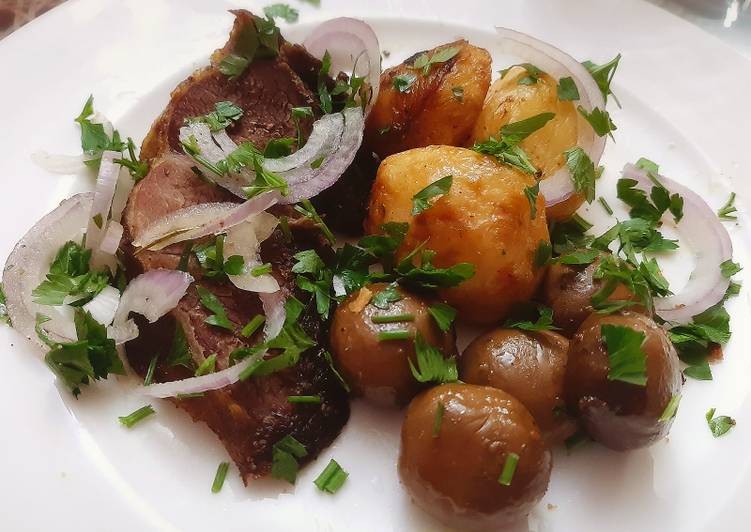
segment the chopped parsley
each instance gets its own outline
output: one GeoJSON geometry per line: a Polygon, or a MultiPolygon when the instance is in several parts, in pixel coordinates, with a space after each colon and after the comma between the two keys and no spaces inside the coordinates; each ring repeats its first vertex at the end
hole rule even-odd
{"type": "Polygon", "coordinates": [[[448,332],[457,315],[456,309],[445,303],[437,303],[432,305],[427,309],[435,321],[441,331],[448,332]]]}
{"type": "Polygon", "coordinates": [[[553,251],[558,254],[566,253],[579,248],[583,248],[589,245],[592,241],[592,236],[585,233],[592,227],[592,224],[577,214],[574,214],[571,218],[563,222],[551,222],[550,229],[550,235],[553,251]]]}
{"type": "Polygon", "coordinates": [[[601,334],[607,348],[609,363],[608,380],[616,380],[645,387],[647,381],[646,366],[646,355],[642,349],[646,336],[643,332],[637,331],[628,327],[603,323],[601,327],[601,334]]]}
{"type": "MultiPolygon", "coordinates": [[[[731,337],[730,324],[730,318],[722,303],[718,303],[698,315],[694,316],[691,323],[672,327],[668,332],[668,337],[676,348],[681,359],[693,366],[701,365],[706,359],[713,344],[725,344],[731,337]]],[[[704,374],[709,370],[708,365],[706,370],[692,370],[704,374]]]]}
{"type": "Polygon", "coordinates": [[[415,315],[410,313],[399,313],[401,314],[387,315],[375,315],[371,317],[371,321],[376,324],[398,323],[405,322],[411,322],[415,320],[415,315]]]}
{"type": "Polygon", "coordinates": [[[713,380],[713,376],[708,361],[705,359],[698,363],[690,365],[684,369],[683,374],[688,377],[698,380],[713,380]]]}
{"type": "Polygon", "coordinates": [[[601,252],[595,249],[583,249],[581,250],[575,250],[563,254],[553,259],[553,262],[568,265],[587,265],[592,263],[600,256],[601,252]]]}
{"type": "Polygon", "coordinates": [[[565,77],[560,79],[557,88],[557,93],[559,101],[575,101],[580,99],[580,95],[577,87],[572,77],[565,77]]]}
{"type": "Polygon", "coordinates": [[[271,5],[270,5],[263,8],[264,14],[268,19],[276,18],[280,18],[284,20],[288,23],[294,23],[298,21],[299,15],[298,11],[287,4],[281,3],[276,3],[271,5]]]}
{"type": "Polygon", "coordinates": [[[414,195],[412,198],[412,215],[415,216],[431,207],[430,199],[444,195],[448,193],[452,185],[453,179],[453,175],[448,175],[433,182],[414,195]]]}
{"type": "Polygon", "coordinates": [[[614,212],[609,204],[605,199],[605,198],[601,196],[597,198],[599,202],[608,215],[612,216],[614,212]]]}
{"type": "Polygon", "coordinates": [[[147,369],[144,379],[143,385],[148,386],[153,383],[153,378],[156,366],[158,361],[159,356],[157,353],[151,360],[147,369]]]}
{"type": "Polygon", "coordinates": [[[590,203],[594,200],[595,194],[596,173],[594,164],[588,155],[582,148],[577,146],[567,150],[563,153],[569,173],[573,181],[575,190],[579,193],[583,194],[587,202],[590,203]]]}
{"type": "Polygon", "coordinates": [[[538,305],[537,308],[539,318],[534,322],[527,320],[522,321],[509,319],[503,325],[504,328],[514,328],[526,331],[538,331],[557,330],[558,328],[553,325],[553,310],[550,308],[542,305],[538,305]]]}
{"type": "Polygon", "coordinates": [[[732,259],[728,259],[720,264],[721,273],[724,277],[729,279],[734,275],[739,272],[743,269],[739,263],[732,262],[732,259]]]}
{"type": "Polygon", "coordinates": [[[304,445],[292,436],[288,434],[272,446],[272,465],[271,474],[273,478],[285,480],[291,484],[295,484],[299,467],[298,459],[305,457],[308,453],[304,445]]]}
{"type": "Polygon", "coordinates": [[[249,337],[253,335],[265,322],[265,316],[259,314],[253,317],[241,330],[240,334],[244,337],[249,337]]]}
{"type": "Polygon", "coordinates": [[[298,396],[287,396],[287,402],[295,404],[320,404],[322,400],[319,395],[300,395],[298,396]]]}
{"type": "Polygon", "coordinates": [[[414,68],[422,71],[423,76],[428,76],[433,65],[446,62],[450,60],[460,52],[460,47],[446,47],[448,48],[443,48],[435,52],[429,57],[427,53],[423,53],[415,59],[412,66],[414,68]]]}
{"type": "Polygon", "coordinates": [[[213,481],[211,489],[212,493],[219,493],[223,486],[229,467],[229,462],[221,462],[218,467],[213,481]]]}
{"type": "Polygon", "coordinates": [[[194,374],[196,376],[200,376],[216,372],[216,366],[217,354],[213,352],[209,357],[205,358],[203,362],[199,365],[194,374]]]}
{"type": "Polygon", "coordinates": [[[530,174],[536,175],[538,171],[533,165],[524,150],[518,145],[530,135],[543,127],[556,115],[549,112],[539,114],[520,121],[508,124],[502,127],[499,133],[500,140],[493,137],[479,143],[475,143],[472,149],[480,153],[494,156],[500,161],[530,174]]]}
{"type": "Polygon", "coordinates": [[[498,479],[498,483],[504,486],[510,486],[512,482],[520,457],[517,453],[509,452],[506,457],[502,471],[498,479]]]}
{"type": "Polygon", "coordinates": [[[438,401],[435,414],[432,433],[432,437],[436,438],[440,435],[445,409],[444,402],[438,401]]]}
{"type": "Polygon", "coordinates": [[[439,348],[429,345],[423,337],[418,331],[415,337],[414,342],[417,364],[415,366],[410,358],[409,362],[411,371],[415,379],[419,382],[423,383],[428,382],[445,383],[456,382],[458,379],[458,374],[455,357],[445,358],[443,354],[439,348]]]}
{"type": "Polygon", "coordinates": [[[405,329],[398,329],[394,330],[390,330],[380,331],[377,336],[378,342],[387,341],[396,341],[409,340],[412,338],[412,334],[409,330],[405,329]]]}
{"type": "Polygon", "coordinates": [[[90,120],[90,116],[94,115],[93,98],[91,94],[86,101],[80,115],[73,120],[80,125],[81,131],[81,146],[84,154],[90,157],[83,162],[89,167],[98,170],[101,162],[102,153],[109,150],[118,152],[122,152],[125,148],[125,144],[121,140],[119,132],[114,130],[111,137],[109,137],[102,123],[95,123],[90,120]]]}
{"type": "Polygon", "coordinates": [[[131,176],[136,183],[147,175],[149,170],[149,162],[140,160],[136,153],[135,143],[132,138],[128,137],[126,146],[128,154],[120,158],[114,159],[114,162],[128,169],[131,176]]]}
{"type": "Polygon", "coordinates": [[[293,107],[291,110],[291,116],[295,124],[296,132],[296,142],[298,147],[302,147],[304,143],[302,136],[301,120],[314,117],[313,109],[309,106],[302,106],[300,107],[293,107]]]}
{"type": "Polygon", "coordinates": [[[370,300],[370,304],[380,309],[385,310],[389,308],[391,303],[399,301],[403,298],[397,289],[396,284],[391,284],[374,295],[370,300]]]}
{"type": "Polygon", "coordinates": [[[314,481],[314,484],[322,491],[331,494],[335,494],[342,486],[348,477],[348,473],[332,458],[326,467],[314,481]]]}
{"type": "Polygon", "coordinates": [[[723,415],[715,417],[716,408],[711,408],[705,415],[709,428],[713,436],[716,438],[724,435],[736,425],[736,421],[731,417],[723,415]]]}
{"type": "Polygon", "coordinates": [[[616,96],[612,93],[611,84],[621,58],[620,52],[615,58],[605,64],[599,65],[587,60],[582,63],[592,76],[602,93],[606,103],[609,95],[611,94],[620,108],[620,104],[616,96]]]}
{"type": "Polygon", "coordinates": [[[190,348],[182,326],[178,323],[177,323],[174,331],[173,338],[167,360],[168,367],[182,366],[188,369],[193,370],[195,366],[190,348]]]}
{"type": "Polygon", "coordinates": [[[278,55],[280,43],[280,33],[274,22],[273,18],[269,17],[265,19],[253,15],[253,23],[247,25],[242,28],[236,40],[234,49],[220,61],[218,67],[219,71],[230,79],[234,79],[240,76],[255,58],[270,58],[278,55]]]}
{"type": "MultiPolygon", "coordinates": [[[[110,374],[125,374],[124,367],[117,353],[114,340],[108,338],[105,326],[99,323],[87,312],[80,308],[75,308],[74,320],[77,337],[77,341],[66,343],[53,343],[42,333],[42,338],[51,348],[45,357],[45,363],[76,397],[80,394],[80,386],[89,384],[93,380],[104,379],[110,374]]],[[[42,332],[41,323],[48,320],[37,314],[37,329],[42,332]]]]}
{"type": "Polygon", "coordinates": [[[599,109],[597,106],[591,112],[587,112],[581,105],[577,107],[579,112],[587,121],[592,127],[596,134],[601,137],[610,134],[612,139],[612,132],[618,129],[617,128],[611,119],[608,111],[599,109]]]}
{"type": "Polygon", "coordinates": [[[210,131],[215,132],[225,129],[233,124],[243,116],[243,110],[235,104],[229,101],[219,101],[214,104],[215,109],[207,114],[184,119],[186,123],[204,123],[209,126],[210,131]]]}
{"type": "Polygon", "coordinates": [[[240,275],[243,273],[245,264],[242,256],[238,255],[231,256],[225,260],[224,255],[224,242],[227,235],[221,234],[217,235],[213,243],[207,243],[195,247],[193,251],[199,263],[204,270],[204,274],[209,278],[222,278],[228,275],[240,275]]]}
{"type": "MultiPolygon", "coordinates": [[[[291,154],[291,148],[294,144],[299,146],[299,139],[288,137],[282,137],[284,138],[271,139],[264,148],[263,157],[270,159],[278,158],[287,156],[291,154]]],[[[299,130],[299,123],[298,128],[299,130]]]]}
{"type": "Polygon", "coordinates": [[[216,296],[203,286],[197,285],[196,288],[198,294],[201,302],[204,307],[213,313],[213,314],[204,319],[204,322],[214,326],[226,329],[233,332],[235,328],[235,324],[228,319],[224,306],[216,296]]]}
{"type": "Polygon", "coordinates": [[[138,409],[130,414],[126,416],[122,416],[118,417],[119,422],[126,427],[130,428],[140,421],[156,413],[152,406],[149,404],[138,409]]]}
{"type": "Polygon", "coordinates": [[[732,191],[727,201],[717,212],[718,216],[721,220],[732,221],[737,221],[737,209],[735,205],[736,193],[732,191]]]}
{"type": "Polygon", "coordinates": [[[43,282],[32,291],[33,302],[44,305],[62,305],[68,300],[75,299],[75,305],[80,306],[89,301],[106,287],[110,283],[109,273],[102,271],[90,271],[89,263],[92,251],[72,241],[67,241],[58,251],[43,282]]]}
{"type": "Polygon", "coordinates": [[[534,220],[536,218],[537,210],[537,200],[539,192],[539,181],[533,186],[529,186],[524,188],[524,193],[529,203],[530,207],[530,218],[534,220]]]}
{"type": "Polygon", "coordinates": [[[410,73],[396,75],[392,80],[392,84],[395,89],[402,93],[408,92],[414,83],[417,79],[417,75],[410,73]]]}
{"type": "Polygon", "coordinates": [[[679,405],[682,397],[681,394],[674,394],[671,398],[658,420],[662,422],[670,421],[676,416],[679,405]]]}
{"type": "Polygon", "coordinates": [[[536,249],[533,262],[535,267],[539,268],[543,267],[549,263],[551,259],[552,255],[552,247],[550,242],[544,240],[540,240],[536,249]]]}
{"type": "Polygon", "coordinates": [[[540,79],[541,75],[546,74],[541,69],[530,63],[521,63],[509,67],[500,71],[499,72],[502,78],[513,68],[518,66],[524,69],[527,75],[521,78],[517,81],[517,85],[532,85],[537,83],[540,79]]]}
{"type": "Polygon", "coordinates": [[[329,313],[332,299],[330,295],[333,279],[333,273],[331,269],[327,268],[316,252],[312,249],[299,252],[292,257],[297,261],[293,266],[292,272],[297,274],[296,281],[298,287],[303,290],[310,293],[315,300],[317,312],[325,319],[327,318],[329,313]]]}
{"type": "Polygon", "coordinates": [[[296,211],[312,221],[320,230],[331,245],[336,244],[336,239],[332,232],[315,209],[309,199],[303,199],[300,203],[293,207],[296,211]]]}
{"type": "Polygon", "coordinates": [[[323,355],[329,366],[331,370],[337,378],[337,379],[345,390],[348,392],[351,390],[349,386],[335,366],[331,355],[328,351],[324,351],[323,355]]]}

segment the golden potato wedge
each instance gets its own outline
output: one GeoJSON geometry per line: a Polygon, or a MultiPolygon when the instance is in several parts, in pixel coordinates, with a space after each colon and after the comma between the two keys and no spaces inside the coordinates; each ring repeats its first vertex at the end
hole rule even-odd
{"type": "MultiPolygon", "coordinates": [[[[526,84],[519,82],[530,76],[527,70],[520,66],[514,66],[502,77],[495,81],[488,92],[482,109],[475,125],[471,140],[467,145],[486,140],[490,137],[498,138],[500,129],[507,124],[519,121],[541,113],[554,112],[556,116],[542,128],[525,139],[520,145],[528,155],[531,161],[541,173],[539,178],[544,179],[552,175],[565,164],[564,151],[577,145],[578,128],[580,121],[575,105],[570,101],[559,101],[557,93],[557,81],[547,74],[541,73],[536,83],[526,84]]],[[[577,210],[584,200],[583,195],[577,194],[562,204],[556,205],[547,211],[547,218],[557,220],[566,219],[577,210]]]]}
{"type": "Polygon", "coordinates": [[[383,72],[380,79],[380,92],[366,124],[364,145],[382,158],[407,149],[435,144],[464,145],[471,133],[489,87],[491,75],[491,57],[485,49],[476,47],[462,39],[412,56],[403,63],[383,72]],[[458,48],[458,53],[445,61],[433,63],[425,70],[413,66],[452,48],[458,48]]]}
{"type": "Polygon", "coordinates": [[[388,222],[409,222],[410,227],[399,253],[400,258],[428,238],[427,247],[437,252],[432,262],[438,267],[447,267],[460,262],[473,263],[476,269],[475,276],[457,287],[444,290],[441,295],[460,311],[462,319],[475,323],[494,323],[504,319],[515,304],[527,300],[532,296],[541,280],[544,268],[535,267],[535,253],[541,241],[549,242],[543,196],[538,195],[534,219],[524,189],[535,185],[534,177],[498,162],[493,158],[464,148],[445,146],[431,146],[410,150],[388,157],[381,163],[371,194],[366,230],[370,234],[378,233],[380,224],[388,222]],[[413,196],[428,185],[447,175],[453,175],[453,183],[448,193],[435,199],[430,207],[417,215],[412,216],[413,196]]]}

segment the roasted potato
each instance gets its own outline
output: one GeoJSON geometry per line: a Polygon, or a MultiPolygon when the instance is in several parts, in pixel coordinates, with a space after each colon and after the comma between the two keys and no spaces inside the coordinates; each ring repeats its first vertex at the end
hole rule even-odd
{"type": "Polygon", "coordinates": [[[470,45],[466,40],[459,40],[414,55],[402,63],[383,72],[380,79],[380,92],[366,123],[364,146],[382,158],[407,149],[435,144],[464,146],[471,133],[489,87],[491,76],[491,58],[487,50],[470,45]],[[458,53],[444,61],[431,64],[426,72],[424,68],[415,68],[425,60],[420,57],[431,58],[453,48],[458,49],[458,53]]]}
{"type": "MultiPolygon", "coordinates": [[[[468,146],[486,140],[491,137],[498,138],[500,129],[504,126],[542,113],[551,112],[555,113],[555,117],[542,128],[523,140],[520,145],[528,155],[531,161],[540,173],[539,178],[544,179],[552,175],[565,164],[564,151],[577,145],[578,131],[581,121],[575,106],[571,101],[559,101],[557,93],[557,81],[547,74],[541,73],[535,82],[529,83],[529,74],[524,67],[514,66],[503,76],[495,81],[488,92],[476,123],[468,146]]],[[[568,200],[549,209],[546,216],[550,219],[559,220],[568,218],[582,203],[584,199],[581,194],[577,194],[568,200]]]]}
{"type": "Polygon", "coordinates": [[[460,262],[468,262],[475,266],[475,275],[457,287],[443,290],[441,296],[459,310],[461,319],[476,323],[493,323],[503,319],[512,306],[531,297],[541,280],[544,270],[535,266],[535,254],[541,242],[549,242],[542,195],[536,198],[534,218],[524,189],[536,183],[532,176],[498,162],[493,158],[462,148],[446,146],[432,146],[411,150],[388,157],[380,165],[371,194],[365,232],[378,234],[380,225],[387,222],[407,222],[411,225],[398,255],[400,259],[426,239],[428,248],[436,252],[433,262],[436,266],[447,267],[460,262]],[[417,215],[412,215],[414,195],[435,181],[447,175],[453,176],[453,183],[448,193],[433,200],[432,206],[417,215]]]}
{"type": "Polygon", "coordinates": [[[400,300],[387,303],[387,309],[378,308],[373,298],[390,287],[384,282],[369,285],[347,297],[336,309],[330,331],[332,353],[354,395],[361,395],[374,402],[386,406],[405,404],[424,387],[412,375],[409,363],[417,364],[413,337],[419,332],[429,344],[439,347],[446,357],[456,356],[455,336],[453,328],[446,332],[442,332],[428,311],[429,301],[398,286],[393,288],[400,300]],[[395,330],[408,330],[412,338],[405,340],[380,340],[378,334],[395,330]],[[395,317],[408,314],[413,319],[383,322],[383,318],[395,317]]]}
{"type": "Polygon", "coordinates": [[[569,344],[567,339],[552,331],[529,332],[520,330],[499,328],[491,330],[472,341],[464,351],[460,360],[459,376],[462,381],[471,384],[490,386],[501,389],[517,398],[532,414],[548,442],[560,443],[575,432],[577,424],[565,413],[564,382],[569,344]]]}
{"type": "Polygon", "coordinates": [[[520,402],[505,392],[495,388],[463,384],[449,384],[432,388],[416,397],[409,406],[402,428],[399,470],[401,481],[416,504],[445,523],[459,530],[500,530],[526,516],[547,490],[551,468],[551,454],[532,416],[520,402]],[[508,464],[518,458],[511,474],[508,464]]]}
{"type": "Polygon", "coordinates": [[[579,415],[583,426],[591,438],[612,449],[621,451],[643,447],[653,443],[668,434],[673,421],[671,416],[663,417],[666,408],[673,397],[680,392],[682,381],[677,354],[665,331],[650,318],[641,314],[624,311],[618,314],[606,315],[592,314],[582,325],[571,341],[565,383],[566,399],[569,410],[579,415]],[[605,325],[624,327],[644,335],[640,350],[644,353],[646,381],[644,385],[615,379],[610,375],[611,357],[602,330],[605,325]]]}

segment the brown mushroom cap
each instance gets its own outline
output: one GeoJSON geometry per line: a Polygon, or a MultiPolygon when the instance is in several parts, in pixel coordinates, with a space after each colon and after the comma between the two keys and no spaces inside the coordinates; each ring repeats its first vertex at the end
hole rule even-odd
{"type": "Polygon", "coordinates": [[[442,332],[429,312],[430,302],[397,286],[395,289],[402,299],[390,303],[387,309],[380,309],[373,304],[372,298],[390,286],[385,283],[376,283],[348,296],[336,309],[330,332],[331,350],[354,395],[361,395],[382,405],[405,404],[424,387],[413,377],[409,364],[409,360],[416,364],[414,340],[418,331],[430,345],[440,347],[446,357],[456,355],[456,346],[453,328],[447,332],[442,332]],[[411,314],[415,318],[411,321],[403,321],[392,323],[373,323],[373,316],[394,316],[401,314],[411,314]],[[407,330],[411,338],[406,340],[378,340],[379,333],[396,330],[407,330]]]}
{"type": "Polygon", "coordinates": [[[517,398],[530,412],[550,443],[559,443],[575,432],[575,423],[565,414],[564,384],[569,341],[561,335],[551,331],[530,332],[512,329],[498,328],[478,337],[466,348],[461,357],[459,371],[461,380],[470,384],[485,385],[501,389],[517,398]]]}
{"type": "Polygon", "coordinates": [[[610,448],[617,450],[633,449],[649,445],[667,434],[672,424],[672,419],[665,421],[658,420],[673,396],[680,392],[682,382],[677,354],[663,329],[650,318],[641,314],[623,311],[619,314],[607,315],[592,314],[582,325],[571,341],[566,376],[566,400],[570,410],[578,412],[585,429],[592,438],[610,448]],[[646,386],[608,379],[610,365],[608,351],[601,334],[601,327],[605,324],[623,326],[644,333],[646,337],[641,347],[646,356],[646,386]]]}
{"type": "Polygon", "coordinates": [[[498,529],[525,516],[546,492],[551,471],[551,454],[532,416],[520,402],[505,392],[496,388],[463,384],[448,384],[433,388],[417,396],[408,407],[402,430],[399,463],[400,478],[416,504],[445,523],[463,530],[482,529],[498,529]],[[520,457],[509,486],[498,481],[510,452],[520,457]],[[443,413],[438,432],[434,431],[439,404],[443,406],[443,413]]]}

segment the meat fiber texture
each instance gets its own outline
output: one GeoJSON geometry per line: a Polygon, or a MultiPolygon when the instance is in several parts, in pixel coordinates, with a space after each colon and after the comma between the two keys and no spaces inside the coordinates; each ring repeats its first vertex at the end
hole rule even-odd
{"type": "MultiPolygon", "coordinates": [[[[278,58],[254,60],[238,78],[231,81],[217,69],[218,62],[233,48],[236,37],[246,24],[253,24],[252,15],[246,11],[235,11],[236,20],[227,45],[212,55],[212,65],[195,72],[173,91],[169,105],[154,123],[143,144],[141,154],[151,162],[150,172],[133,188],[123,219],[125,234],[121,248],[129,278],[154,268],[176,269],[185,244],[175,244],[157,252],[146,251],[135,254],[131,243],[149,224],[181,208],[204,202],[240,201],[234,195],[200,177],[194,170],[195,163],[183,153],[177,135],[186,118],[212,112],[215,103],[228,99],[245,110],[242,118],[227,131],[237,143],[248,139],[261,148],[274,138],[295,137],[296,129],[291,116],[291,107],[309,106],[318,111],[313,91],[320,63],[302,48],[283,41],[278,58]]],[[[172,399],[173,403],[189,413],[196,422],[205,422],[217,435],[238,467],[244,481],[267,475],[271,470],[273,444],[290,434],[305,446],[309,454],[300,461],[309,461],[336,438],[349,417],[348,396],[325,357],[329,325],[316,314],[315,305],[308,305],[300,319],[302,327],[319,345],[303,353],[297,365],[266,376],[256,377],[199,396],[172,399]],[[297,395],[319,395],[321,403],[291,404],[286,397],[297,395]]],[[[237,288],[228,281],[205,278],[194,256],[187,267],[196,280],[175,309],[152,325],[138,318],[140,336],[126,345],[128,358],[135,371],[143,376],[153,356],[159,355],[153,381],[162,382],[192,377],[193,369],[168,363],[177,327],[182,328],[195,365],[216,352],[218,371],[229,366],[229,355],[235,348],[256,346],[262,339],[261,330],[246,339],[238,331],[255,316],[264,312],[258,295],[237,288]],[[211,314],[200,302],[195,286],[206,288],[224,304],[228,318],[238,326],[234,332],[204,323],[211,314]]],[[[296,293],[293,255],[303,249],[317,249],[325,256],[326,250],[317,230],[305,220],[291,220],[291,243],[278,228],[261,247],[261,259],[272,264],[273,273],[286,297],[296,293]]],[[[302,122],[303,132],[310,132],[311,120],[302,122]]],[[[294,217],[294,211],[284,206],[284,213],[294,217]]],[[[305,302],[308,294],[297,294],[305,302]]]]}

